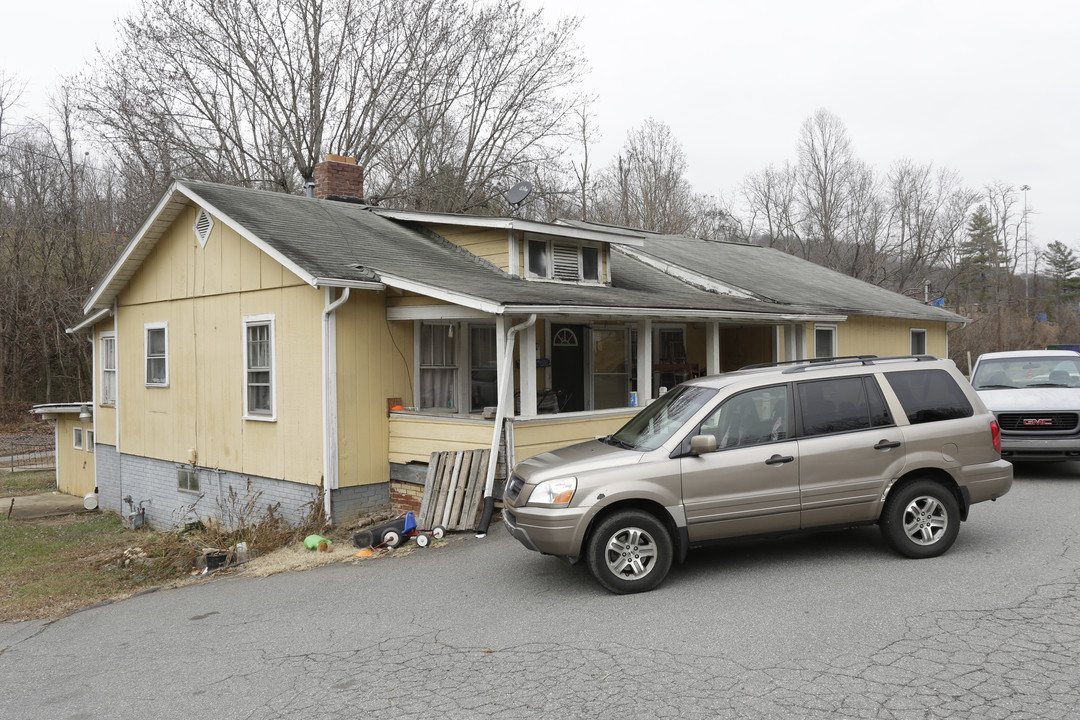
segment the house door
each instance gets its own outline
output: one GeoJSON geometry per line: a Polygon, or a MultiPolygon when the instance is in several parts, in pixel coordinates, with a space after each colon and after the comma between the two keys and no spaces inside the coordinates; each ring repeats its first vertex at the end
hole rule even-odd
{"type": "Polygon", "coordinates": [[[594,327],[591,332],[592,364],[592,409],[601,409],[627,407],[629,403],[630,377],[630,349],[629,334],[627,328],[606,328],[594,327]]]}
{"type": "Polygon", "coordinates": [[[551,345],[551,368],[552,388],[557,392],[560,412],[581,411],[585,409],[585,327],[581,325],[553,325],[551,327],[552,338],[551,345]]]}

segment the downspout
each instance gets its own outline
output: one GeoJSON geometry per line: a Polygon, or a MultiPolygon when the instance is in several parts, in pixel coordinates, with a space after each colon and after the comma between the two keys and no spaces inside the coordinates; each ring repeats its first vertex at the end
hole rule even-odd
{"type": "Polygon", "coordinates": [[[327,285],[324,289],[326,302],[322,315],[322,352],[323,356],[322,373],[323,433],[323,472],[324,514],[329,523],[333,523],[331,492],[338,484],[337,390],[336,385],[336,324],[331,328],[334,311],[349,299],[350,287],[344,288],[339,298],[331,302],[331,288],[327,285]]]}
{"type": "Polygon", "coordinates": [[[502,427],[507,411],[508,402],[512,402],[512,383],[514,342],[517,332],[533,325],[537,319],[534,312],[523,322],[510,328],[508,332],[502,371],[502,385],[499,389],[494,431],[492,439],[486,476],[483,513],[476,535],[479,539],[486,535],[493,512],[495,500],[493,496],[494,478],[497,462],[499,440],[502,433],[502,427]]]}

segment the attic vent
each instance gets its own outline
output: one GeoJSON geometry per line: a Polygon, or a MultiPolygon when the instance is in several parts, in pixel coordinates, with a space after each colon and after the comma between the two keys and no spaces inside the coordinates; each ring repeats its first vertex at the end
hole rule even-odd
{"type": "Polygon", "coordinates": [[[201,247],[205,247],[207,241],[214,224],[212,217],[205,210],[200,208],[200,210],[194,224],[194,231],[201,247]]]}
{"type": "Polygon", "coordinates": [[[576,280],[580,279],[578,256],[578,250],[577,246],[559,245],[557,244],[553,246],[553,271],[554,277],[563,280],[576,280]]]}

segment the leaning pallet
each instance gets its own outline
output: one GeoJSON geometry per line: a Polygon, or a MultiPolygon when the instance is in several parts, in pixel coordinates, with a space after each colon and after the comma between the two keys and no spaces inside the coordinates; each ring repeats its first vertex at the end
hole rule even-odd
{"type": "Polygon", "coordinates": [[[429,529],[441,525],[449,530],[468,530],[476,527],[483,505],[484,486],[489,454],[487,450],[433,452],[430,457],[418,522],[421,529],[429,529]]]}

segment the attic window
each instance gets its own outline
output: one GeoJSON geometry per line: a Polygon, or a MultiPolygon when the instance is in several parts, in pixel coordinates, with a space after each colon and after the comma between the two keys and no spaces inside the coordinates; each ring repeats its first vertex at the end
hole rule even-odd
{"type": "Polygon", "coordinates": [[[570,282],[600,282],[600,248],[596,246],[564,244],[541,240],[530,239],[527,244],[526,261],[526,276],[544,279],[552,279],[570,282]]]}
{"type": "Polygon", "coordinates": [[[201,247],[205,247],[207,241],[214,224],[212,217],[205,210],[200,208],[194,224],[194,231],[201,247]]]}

